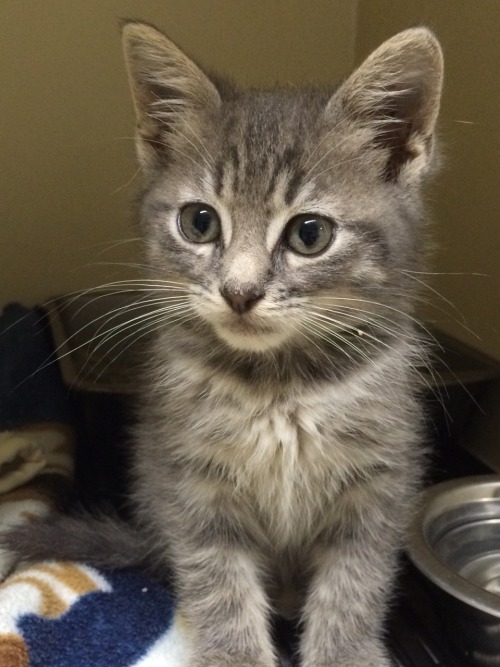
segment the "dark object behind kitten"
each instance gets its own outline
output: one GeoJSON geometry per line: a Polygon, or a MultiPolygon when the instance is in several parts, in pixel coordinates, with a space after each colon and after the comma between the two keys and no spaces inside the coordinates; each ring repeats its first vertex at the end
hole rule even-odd
{"type": "Polygon", "coordinates": [[[420,188],[433,163],[433,136],[442,83],[442,55],[435,37],[423,27],[402,32],[378,48],[337,90],[242,90],[207,75],[156,29],[136,22],[124,25],[125,52],[138,120],[137,148],[145,182],[136,207],[150,273],[136,290],[156,307],[146,325],[155,331],[134,438],[134,526],[124,527],[107,518],[82,523],[79,519],[59,517],[49,524],[14,530],[2,543],[24,559],[77,558],[101,566],[142,565],[160,575],[172,571],[181,612],[194,633],[194,667],[270,667],[277,662],[269,631],[270,617],[278,611],[301,621],[300,651],[302,667],[387,667],[390,662],[381,640],[382,624],[395,570],[395,558],[422,472],[422,418],[418,400],[426,354],[413,317],[417,283],[412,277],[426,256],[420,188]]]}

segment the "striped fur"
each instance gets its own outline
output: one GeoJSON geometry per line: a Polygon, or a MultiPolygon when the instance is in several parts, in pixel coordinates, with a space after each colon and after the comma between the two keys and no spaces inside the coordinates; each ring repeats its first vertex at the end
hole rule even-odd
{"type": "Polygon", "coordinates": [[[172,567],[180,612],[195,636],[192,667],[270,667],[277,663],[268,625],[277,610],[300,620],[302,631],[299,652],[302,667],[388,667],[390,663],[381,640],[384,614],[394,575],[396,553],[421,476],[422,419],[418,401],[426,355],[415,325],[416,284],[411,272],[419,269],[426,253],[420,187],[434,164],[433,136],[442,82],[441,48],[428,30],[418,28],[401,33],[381,46],[337,90],[243,90],[208,76],[155,28],[133,22],[124,27],[125,52],[138,119],[138,153],[145,181],[136,205],[149,270],[137,297],[154,308],[140,329],[154,334],[134,438],[134,505],[142,542],[165,568],[172,567]],[[301,254],[290,245],[291,223],[303,213],[328,219],[331,238],[317,253],[301,254]],[[220,222],[220,236],[208,243],[194,243],[180,228],[183,207],[195,202],[212,208],[220,222]]]}

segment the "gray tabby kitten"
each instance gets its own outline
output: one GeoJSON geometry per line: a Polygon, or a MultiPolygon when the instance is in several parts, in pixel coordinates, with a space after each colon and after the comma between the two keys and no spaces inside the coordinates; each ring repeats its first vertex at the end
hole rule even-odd
{"type": "Polygon", "coordinates": [[[160,301],[156,333],[135,436],[133,502],[142,537],[139,543],[104,521],[102,536],[62,520],[44,529],[53,546],[43,545],[42,528],[12,534],[9,545],[26,557],[84,557],[96,564],[124,565],[155,553],[157,567],[172,568],[181,613],[192,632],[194,648],[192,667],[271,667],[278,662],[270,635],[270,620],[277,611],[301,620],[300,663],[303,667],[386,667],[391,663],[381,640],[384,613],[395,570],[395,557],[421,475],[421,413],[417,400],[423,351],[415,333],[413,272],[420,268],[424,250],[420,188],[432,165],[434,129],[442,84],[442,54],[435,37],[425,28],[406,30],[384,43],[336,90],[242,90],[208,76],[159,31],[142,23],[127,23],[122,36],[138,121],[137,150],[145,181],[138,207],[152,284],[160,301]],[[74,531],[57,544],[56,526],[74,531]],[[110,547],[118,553],[113,561],[104,554],[110,547]],[[93,536],[97,549],[83,543],[93,536]]]}

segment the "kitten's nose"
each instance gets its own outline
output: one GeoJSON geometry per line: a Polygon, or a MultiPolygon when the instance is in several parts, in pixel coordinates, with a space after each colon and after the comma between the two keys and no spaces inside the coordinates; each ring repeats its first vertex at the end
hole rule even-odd
{"type": "Polygon", "coordinates": [[[254,289],[252,290],[245,290],[240,292],[232,291],[226,288],[220,290],[223,297],[232,309],[236,312],[240,314],[246,313],[248,311],[262,298],[264,294],[254,289]]]}

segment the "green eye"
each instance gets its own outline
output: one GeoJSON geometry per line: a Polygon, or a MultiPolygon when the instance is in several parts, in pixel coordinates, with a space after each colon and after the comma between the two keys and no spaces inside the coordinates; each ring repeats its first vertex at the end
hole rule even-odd
{"type": "Polygon", "coordinates": [[[220,220],[215,210],[207,205],[196,203],[185,205],[181,210],[179,217],[179,226],[182,232],[187,239],[195,243],[208,243],[216,241],[220,237],[221,231],[221,227],[220,220]]]}
{"type": "Polygon", "coordinates": [[[286,228],[285,233],[286,240],[290,248],[299,254],[310,255],[317,254],[325,250],[330,243],[334,235],[334,225],[333,221],[321,216],[313,214],[303,214],[295,217],[290,220],[286,228]]]}

